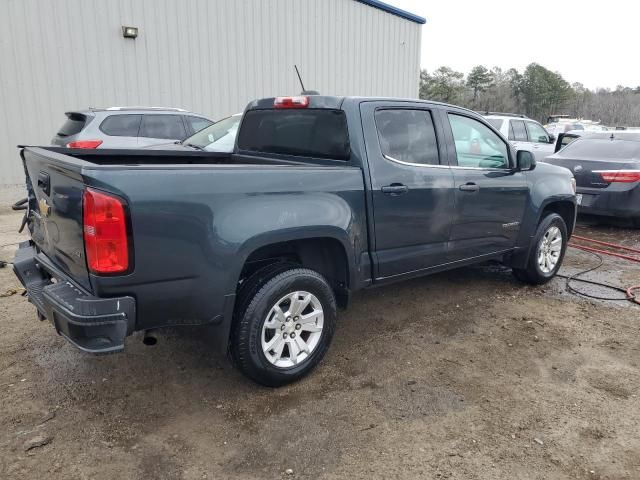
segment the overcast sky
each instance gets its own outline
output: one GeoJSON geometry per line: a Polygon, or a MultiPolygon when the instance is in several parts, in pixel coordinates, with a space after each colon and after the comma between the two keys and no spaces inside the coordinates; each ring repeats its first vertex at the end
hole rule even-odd
{"type": "Polygon", "coordinates": [[[466,74],[475,65],[482,64],[488,67],[499,66],[505,69],[514,67],[521,71],[531,62],[536,62],[554,71],[558,71],[570,83],[578,81],[590,88],[601,87],[615,88],[619,84],[632,87],[640,85],[639,37],[640,25],[640,0],[577,1],[567,0],[533,0],[525,2],[512,0],[450,0],[438,1],[416,0],[387,0],[388,3],[426,18],[427,22],[422,28],[422,67],[432,71],[444,64],[466,74]]]}

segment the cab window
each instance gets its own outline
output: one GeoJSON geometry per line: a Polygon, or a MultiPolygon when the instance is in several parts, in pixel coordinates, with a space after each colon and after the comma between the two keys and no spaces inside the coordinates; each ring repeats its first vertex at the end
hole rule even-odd
{"type": "Polygon", "coordinates": [[[454,139],[458,166],[478,168],[509,168],[508,147],[502,139],[483,123],[471,118],[455,114],[448,115],[454,139]]]}

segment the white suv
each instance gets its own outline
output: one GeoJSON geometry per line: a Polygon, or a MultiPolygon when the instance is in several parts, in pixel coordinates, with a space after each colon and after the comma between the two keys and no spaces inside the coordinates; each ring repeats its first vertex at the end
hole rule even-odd
{"type": "Polygon", "coordinates": [[[541,124],[520,114],[512,114],[489,112],[485,112],[483,115],[491,125],[502,133],[509,141],[516,150],[527,150],[534,154],[536,161],[542,161],[548,156],[554,154],[555,144],[555,137],[547,132],[541,124]]]}

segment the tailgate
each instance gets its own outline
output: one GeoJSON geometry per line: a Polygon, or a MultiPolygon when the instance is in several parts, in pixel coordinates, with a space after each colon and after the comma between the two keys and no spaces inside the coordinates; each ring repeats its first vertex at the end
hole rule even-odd
{"type": "Polygon", "coordinates": [[[81,173],[81,160],[39,148],[26,148],[21,152],[25,168],[30,211],[28,225],[32,239],[40,252],[46,255],[52,263],[79,284],[90,290],[89,276],[85,256],[83,235],[82,200],[84,185],[81,173]]]}

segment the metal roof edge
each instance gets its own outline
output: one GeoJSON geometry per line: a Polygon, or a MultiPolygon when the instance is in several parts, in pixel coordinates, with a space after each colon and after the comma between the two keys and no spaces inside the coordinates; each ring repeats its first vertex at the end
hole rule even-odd
{"type": "Polygon", "coordinates": [[[378,0],[356,0],[356,1],[381,10],[386,12],[392,14],[419,24],[426,24],[426,19],[417,15],[411,13],[388,4],[378,0]]]}

